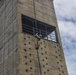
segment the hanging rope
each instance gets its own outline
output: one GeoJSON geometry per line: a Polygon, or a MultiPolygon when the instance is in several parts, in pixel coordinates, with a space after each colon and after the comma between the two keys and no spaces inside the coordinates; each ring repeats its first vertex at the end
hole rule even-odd
{"type": "Polygon", "coordinates": [[[35,0],[33,0],[33,3],[34,11],[35,23],[36,29],[36,33],[38,33],[37,28],[37,24],[36,17],[36,13],[35,9],[36,11],[35,4],[35,0]]]}
{"type": "Polygon", "coordinates": [[[37,51],[38,62],[40,71],[40,74],[42,75],[41,65],[40,62],[39,52],[39,48],[40,44],[39,46],[40,37],[38,35],[37,25],[36,14],[35,1],[36,0],[33,0],[33,5],[34,9],[35,21],[36,31],[35,38],[36,36],[36,41],[35,45],[36,47],[35,48],[37,51]]]}

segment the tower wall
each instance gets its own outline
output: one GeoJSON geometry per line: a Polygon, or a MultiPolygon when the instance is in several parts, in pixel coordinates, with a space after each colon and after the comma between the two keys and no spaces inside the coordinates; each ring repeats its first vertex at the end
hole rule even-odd
{"type": "Polygon", "coordinates": [[[17,75],[17,65],[18,67],[17,62],[17,52],[18,48],[17,43],[18,45],[17,37],[18,39],[17,32],[17,16],[16,18],[17,14],[17,0],[0,0],[0,75],[17,75]]]}

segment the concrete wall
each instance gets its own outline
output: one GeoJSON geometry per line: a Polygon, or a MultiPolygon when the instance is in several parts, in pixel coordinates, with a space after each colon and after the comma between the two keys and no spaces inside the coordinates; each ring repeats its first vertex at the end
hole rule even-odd
{"type": "Polygon", "coordinates": [[[56,23],[56,19],[54,11],[53,2],[52,0],[35,0],[35,7],[36,15],[36,19],[37,19],[48,24],[55,26],[58,25],[56,23]]]}
{"type": "Polygon", "coordinates": [[[17,51],[18,49],[17,42],[18,44],[17,37],[18,39],[17,34],[17,0],[0,0],[1,1],[0,4],[0,75],[17,75],[17,51]]]}

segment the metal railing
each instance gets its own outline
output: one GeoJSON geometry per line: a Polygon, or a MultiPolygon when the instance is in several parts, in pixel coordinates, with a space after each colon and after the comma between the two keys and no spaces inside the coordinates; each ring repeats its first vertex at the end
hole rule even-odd
{"type": "Polygon", "coordinates": [[[56,39],[56,35],[55,30],[51,32],[49,32],[46,30],[42,30],[38,28],[35,28],[35,26],[25,25],[27,24],[22,24],[22,29],[23,33],[28,33],[29,34],[36,35],[36,33],[39,35],[41,35],[41,38],[44,39],[52,41],[57,42],[56,39]]]}

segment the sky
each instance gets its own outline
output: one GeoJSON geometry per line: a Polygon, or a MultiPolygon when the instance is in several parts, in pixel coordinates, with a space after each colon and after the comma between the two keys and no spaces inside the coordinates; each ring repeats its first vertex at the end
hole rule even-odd
{"type": "Polygon", "coordinates": [[[68,71],[69,75],[76,75],[76,0],[54,0],[54,4],[56,15],[59,28],[61,36],[62,43],[64,51],[65,58],[68,71]]]}

